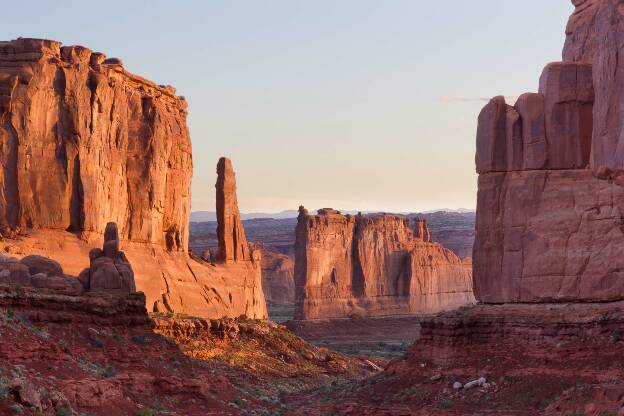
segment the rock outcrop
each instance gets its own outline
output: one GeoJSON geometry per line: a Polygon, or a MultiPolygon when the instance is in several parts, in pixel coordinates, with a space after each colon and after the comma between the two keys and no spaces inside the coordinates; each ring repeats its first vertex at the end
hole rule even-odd
{"type": "Polygon", "coordinates": [[[29,255],[20,260],[14,257],[0,255],[0,284],[5,284],[32,287],[48,290],[52,292],[76,296],[88,292],[106,292],[112,294],[125,295],[136,292],[133,270],[128,260],[123,252],[119,250],[119,243],[116,223],[110,223],[106,225],[104,250],[97,248],[90,251],[89,255],[91,267],[83,270],[77,279],[70,276],[66,276],[60,264],[52,259],[37,255],[29,255]]]}
{"type": "MultiPolygon", "coordinates": [[[[621,328],[624,323],[624,302],[617,303],[480,305],[442,313],[422,320],[419,339],[404,356],[389,363],[381,374],[376,376],[373,383],[361,383],[345,394],[336,395],[336,402],[324,413],[335,415],[459,415],[483,415],[487,414],[559,416],[580,415],[613,415],[624,412],[624,386],[617,382],[624,374],[618,358],[624,351],[621,328]]],[[[332,399],[323,391],[323,400],[331,403],[332,399]]],[[[310,413],[319,411],[312,406],[310,413]]],[[[318,402],[311,397],[310,403],[318,402]]]]}
{"type": "Polygon", "coordinates": [[[83,270],[78,278],[86,290],[96,292],[122,293],[131,293],[136,291],[134,272],[124,252],[119,250],[119,241],[117,225],[114,223],[108,223],[104,235],[104,244],[103,249],[96,248],[89,251],[90,268],[83,270]]]}
{"type": "Polygon", "coordinates": [[[226,263],[251,260],[251,253],[241,221],[240,214],[237,203],[235,173],[233,169],[231,161],[227,158],[221,158],[218,163],[217,168],[218,179],[216,184],[217,226],[218,245],[217,260],[226,263]]]}
{"type": "Polygon", "coordinates": [[[262,249],[262,284],[263,290],[266,300],[269,304],[294,304],[295,300],[294,267],[294,262],[289,256],[267,249],[262,249]]]}
{"type": "Polygon", "coordinates": [[[585,63],[593,67],[593,88],[595,92],[595,100],[593,108],[593,131],[591,161],[592,172],[598,177],[604,179],[613,179],[624,186],[624,142],[622,136],[624,129],[624,66],[617,57],[623,52],[623,36],[624,23],[623,19],[624,5],[621,1],[591,0],[574,0],[575,10],[569,21],[566,31],[566,41],[562,56],[565,61],[585,63]]]}
{"type": "Polygon", "coordinates": [[[576,9],[569,22],[563,62],[547,64],[540,79],[539,92],[522,95],[513,107],[497,96],[487,104],[479,116],[476,159],[479,184],[474,255],[474,287],[477,300],[490,303],[525,302],[606,301],[624,299],[623,259],[624,227],[624,183],[621,179],[624,166],[621,105],[624,100],[624,72],[616,57],[624,48],[620,41],[623,3],[619,1],[588,1],[574,1],[576,9]]]}
{"type": "Polygon", "coordinates": [[[66,295],[79,295],[83,293],[85,289],[81,282],[74,278],[65,276],[62,268],[59,263],[52,259],[36,255],[30,255],[25,257],[21,260],[17,258],[0,254],[0,284],[11,285],[21,287],[31,287],[49,290],[55,293],[66,295]]]}
{"type": "Polygon", "coordinates": [[[0,226],[6,236],[22,228],[39,228],[100,233],[109,220],[119,224],[122,238],[164,246],[170,251],[186,251],[188,242],[189,192],[192,165],[190,137],[186,125],[186,103],[183,97],[176,97],[174,88],[160,86],[127,72],[119,62],[106,60],[104,55],[80,46],[61,47],[61,42],[21,38],[10,42],[0,42],[0,136],[4,145],[0,153],[3,168],[1,175],[3,186],[0,196],[0,226]]]}
{"type": "Polygon", "coordinates": [[[301,206],[296,232],[295,287],[295,319],[338,318],[352,315],[371,316],[434,312],[473,303],[471,271],[454,253],[438,244],[430,241],[429,232],[423,221],[419,223],[419,234],[414,234],[406,218],[391,215],[363,216],[342,215],[337,211],[330,209],[320,209],[317,216],[311,215],[301,206]]]}
{"type": "Polygon", "coordinates": [[[55,40],[21,39],[0,43],[0,155],[0,232],[4,238],[0,243],[0,250],[18,257],[34,254],[56,259],[68,275],[76,276],[90,264],[88,254],[92,246],[101,246],[104,239],[102,232],[108,222],[115,222],[128,260],[133,264],[137,289],[146,294],[149,309],[180,312],[207,317],[236,316],[264,317],[266,313],[258,275],[250,265],[254,260],[248,258],[213,266],[191,259],[188,255],[188,239],[191,178],[192,174],[191,141],[186,123],[187,105],[184,98],[177,96],[173,87],[159,85],[128,72],[118,58],[109,58],[80,46],[63,46],[55,40]]]}

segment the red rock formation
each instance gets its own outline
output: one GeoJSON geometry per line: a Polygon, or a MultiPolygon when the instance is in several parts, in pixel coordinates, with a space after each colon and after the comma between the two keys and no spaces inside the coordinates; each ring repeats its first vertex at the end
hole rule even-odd
{"type": "MultiPolygon", "coordinates": [[[[577,60],[548,64],[540,79],[539,93],[522,95],[513,107],[507,105],[502,97],[496,97],[482,111],[479,119],[476,160],[479,184],[474,255],[474,286],[476,299],[485,302],[601,301],[624,298],[624,284],[621,277],[620,241],[624,241],[624,233],[621,227],[624,190],[614,182],[597,179],[613,176],[604,172],[616,172],[624,157],[615,157],[617,142],[605,137],[612,134],[595,123],[603,123],[605,98],[601,92],[604,63],[590,64],[592,53],[609,45],[594,46],[593,34],[597,10],[610,9],[612,2],[576,2],[577,10],[570,20],[564,58],[577,60]],[[501,116],[505,107],[507,112],[516,112],[519,117],[507,118],[501,116]]],[[[618,94],[615,88],[609,94],[618,94]]]]}
{"type": "Polygon", "coordinates": [[[606,415],[624,413],[623,386],[613,381],[624,377],[619,358],[624,351],[620,328],[624,325],[624,302],[613,304],[557,304],[478,305],[425,318],[421,321],[420,337],[405,356],[388,364],[383,373],[352,388],[346,394],[341,391],[334,395],[323,392],[309,399],[308,412],[337,415],[467,415],[474,416],[487,414],[560,416],[569,415],[606,415]],[[469,382],[485,377],[485,383],[471,388],[469,382]]]}
{"type": "Polygon", "coordinates": [[[425,242],[431,242],[431,234],[427,224],[426,220],[419,218],[415,218],[415,225],[414,229],[416,238],[425,242]]]}
{"type": "Polygon", "coordinates": [[[211,266],[190,259],[187,253],[191,178],[192,173],[191,144],[186,122],[186,100],[175,95],[174,87],[157,85],[125,70],[119,59],[105,59],[104,55],[80,46],[63,47],[56,40],[20,39],[0,43],[0,141],[5,144],[0,150],[0,182],[0,230],[5,238],[0,244],[0,249],[15,255],[38,254],[57,259],[67,274],[76,275],[89,265],[89,248],[103,243],[102,231],[108,222],[117,222],[125,253],[134,266],[137,287],[146,294],[150,309],[181,312],[202,316],[237,316],[245,313],[252,317],[266,317],[259,275],[249,263],[254,260],[246,257],[242,263],[211,266]]]}
{"type": "Polygon", "coordinates": [[[263,290],[266,300],[269,304],[294,304],[295,300],[294,269],[294,262],[289,256],[266,249],[262,249],[262,284],[263,290]]]}
{"type": "Polygon", "coordinates": [[[251,253],[240,218],[240,214],[237,203],[235,174],[231,161],[227,158],[223,157],[218,161],[217,170],[218,177],[216,185],[217,227],[218,245],[217,260],[226,263],[241,261],[251,260],[251,253]]]}
{"type": "Polygon", "coordinates": [[[89,293],[78,296],[67,296],[48,290],[25,287],[18,288],[0,284],[0,387],[1,391],[0,414],[76,415],[80,414],[127,415],[166,413],[184,415],[242,415],[251,412],[270,414],[290,401],[279,396],[285,390],[302,390],[365,377],[373,373],[370,362],[313,346],[294,336],[280,325],[270,322],[237,318],[207,319],[157,313],[151,320],[146,311],[145,297],[141,292],[122,296],[103,293],[89,293]],[[269,402],[267,394],[276,399],[269,402]],[[241,390],[241,384],[250,388],[241,390]]]}
{"type": "Polygon", "coordinates": [[[96,292],[123,293],[131,293],[136,291],[134,273],[129,261],[123,251],[119,251],[119,239],[117,225],[114,223],[108,223],[105,230],[104,237],[104,244],[103,249],[96,248],[91,250],[89,254],[90,262],[90,268],[83,270],[79,276],[79,279],[86,290],[96,292]]]}
{"type": "Polygon", "coordinates": [[[20,228],[40,228],[100,233],[108,220],[119,223],[122,238],[165,246],[169,250],[186,251],[188,240],[189,190],[191,174],[191,145],[186,123],[186,101],[176,96],[173,87],[162,87],[127,72],[122,65],[104,60],[104,56],[79,46],[62,47],[58,41],[21,39],[0,43],[0,91],[2,98],[0,108],[0,136],[6,145],[1,151],[3,191],[0,196],[0,226],[7,232],[20,228]]]}
{"type": "Polygon", "coordinates": [[[296,232],[295,292],[296,304],[295,319],[336,318],[355,314],[366,316],[432,312],[468,304],[473,301],[470,269],[464,266],[458,257],[437,243],[429,242],[428,230],[424,224],[420,224],[421,233],[417,237],[410,228],[407,219],[398,216],[382,215],[373,217],[342,215],[333,209],[320,209],[317,216],[311,216],[301,207],[296,232]]]}
{"type": "Polygon", "coordinates": [[[575,10],[569,21],[566,31],[566,42],[563,52],[563,59],[567,61],[582,62],[593,65],[593,87],[596,94],[593,112],[592,169],[595,175],[601,178],[613,178],[624,184],[624,147],[622,143],[622,132],[624,128],[624,67],[618,58],[624,50],[623,33],[624,23],[622,19],[623,6],[621,1],[590,0],[574,0],[575,10]]]}

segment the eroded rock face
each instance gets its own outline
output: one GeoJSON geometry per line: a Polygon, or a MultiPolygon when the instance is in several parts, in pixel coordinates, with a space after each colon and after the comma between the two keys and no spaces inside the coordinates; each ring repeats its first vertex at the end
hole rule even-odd
{"type": "Polygon", "coordinates": [[[296,304],[295,319],[331,318],[346,317],[354,314],[365,316],[433,312],[469,304],[474,300],[471,288],[472,282],[470,270],[457,256],[437,243],[431,242],[429,232],[424,223],[417,224],[418,234],[413,233],[406,218],[389,215],[382,215],[373,217],[342,215],[333,209],[322,209],[312,216],[301,207],[296,232],[295,289],[296,304]]]}
{"type": "Polygon", "coordinates": [[[474,288],[477,299],[484,302],[528,302],[594,300],[612,300],[624,298],[624,282],[622,278],[624,233],[621,214],[624,207],[624,188],[608,181],[596,179],[588,169],[572,170],[541,170],[483,174],[479,178],[477,225],[474,254],[474,288]]]}
{"type": "Polygon", "coordinates": [[[508,125],[491,133],[495,122],[504,122],[490,116],[499,114],[491,108],[510,107],[497,97],[485,107],[479,120],[476,160],[479,182],[475,245],[473,254],[475,295],[478,300],[491,303],[530,302],[605,301],[624,299],[624,280],[622,275],[624,191],[621,173],[624,166],[624,144],[620,142],[622,127],[621,103],[624,99],[624,72],[616,57],[620,52],[624,1],[573,1],[576,9],[567,26],[567,39],[563,54],[565,61],[547,65],[540,79],[539,93],[523,94],[513,108],[519,114],[520,134],[508,125]],[[488,149],[507,146],[496,154],[488,149]],[[518,136],[522,138],[523,146],[516,146],[518,136]]]}
{"type": "MultiPolygon", "coordinates": [[[[76,276],[92,264],[105,276],[114,275],[113,267],[118,245],[101,234],[108,222],[115,222],[128,260],[133,263],[137,289],[145,293],[149,310],[178,312],[207,317],[237,316],[264,317],[266,313],[258,272],[250,264],[253,258],[213,266],[193,260],[188,255],[188,232],[192,167],[190,138],[186,122],[186,100],[177,96],[173,87],[157,85],[125,70],[121,61],[79,46],[62,47],[56,40],[20,39],[0,43],[0,141],[4,144],[0,149],[0,232],[5,239],[0,242],[0,250],[21,257],[27,254],[36,254],[57,260],[67,275],[76,276]],[[102,252],[90,260],[89,252],[93,246],[103,246],[102,252]]],[[[15,269],[7,271],[16,281],[24,278],[17,266],[6,266],[15,269]]]]}
{"type": "Polygon", "coordinates": [[[614,178],[620,182],[624,182],[624,145],[622,135],[624,128],[624,66],[619,58],[624,52],[624,3],[620,0],[574,0],[575,10],[569,21],[566,31],[566,41],[563,53],[563,60],[587,63],[593,65],[593,86],[596,94],[593,115],[592,168],[595,175],[602,178],[614,178]]]}
{"type": "Polygon", "coordinates": [[[227,158],[223,157],[218,161],[217,170],[218,177],[216,187],[217,220],[218,224],[217,229],[217,234],[219,243],[217,255],[217,260],[226,263],[251,260],[251,253],[240,218],[240,213],[237,203],[235,174],[231,161],[227,158]]]}
{"type": "Polygon", "coordinates": [[[270,250],[264,249],[262,252],[262,285],[264,294],[267,302],[275,304],[294,304],[295,298],[294,271],[294,262],[289,256],[270,250]]]}
{"type": "Polygon", "coordinates": [[[119,223],[121,238],[164,246],[173,251],[186,251],[188,242],[189,191],[192,167],[190,138],[186,124],[186,101],[176,96],[173,87],[161,87],[126,71],[120,63],[101,60],[104,56],[79,46],[62,47],[60,42],[32,39],[20,39],[0,44],[0,137],[5,145],[1,150],[3,190],[0,194],[0,225],[6,232],[24,227],[69,230],[75,232],[90,231],[100,233],[108,221],[119,223]]]}

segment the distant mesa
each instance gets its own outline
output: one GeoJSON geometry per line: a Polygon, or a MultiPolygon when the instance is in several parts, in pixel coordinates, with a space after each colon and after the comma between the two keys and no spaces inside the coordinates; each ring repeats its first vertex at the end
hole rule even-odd
{"type": "MultiPolygon", "coordinates": [[[[67,274],[75,276],[89,266],[92,284],[108,286],[111,268],[107,253],[116,251],[108,239],[103,247],[105,255],[89,260],[89,250],[104,243],[103,231],[109,221],[118,224],[118,242],[123,242],[125,255],[132,265],[137,289],[144,292],[150,310],[178,312],[207,317],[237,316],[264,317],[266,312],[259,279],[260,260],[246,256],[233,258],[213,266],[190,258],[188,252],[192,151],[187,122],[187,102],[170,86],[161,86],[127,71],[119,58],[110,58],[81,46],[64,46],[53,40],[21,38],[0,43],[0,138],[5,145],[0,150],[2,190],[0,194],[0,250],[18,256],[30,253],[56,259],[67,274]]],[[[230,227],[224,233],[224,242],[228,241],[227,233],[242,232],[230,227]]],[[[246,250],[239,244],[236,250],[246,250]]]]}
{"type": "Polygon", "coordinates": [[[424,220],[417,219],[416,233],[411,229],[407,218],[391,215],[362,216],[342,215],[339,211],[329,208],[319,209],[316,215],[309,215],[305,207],[300,207],[296,230],[295,257],[295,319],[343,318],[353,315],[370,316],[428,313],[455,308],[473,303],[471,266],[469,262],[465,263],[449,250],[437,243],[432,242],[429,230],[424,220]]]}

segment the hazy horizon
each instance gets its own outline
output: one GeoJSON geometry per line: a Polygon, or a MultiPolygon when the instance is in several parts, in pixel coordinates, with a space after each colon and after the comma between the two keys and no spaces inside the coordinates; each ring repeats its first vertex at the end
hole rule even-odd
{"type": "Polygon", "coordinates": [[[485,0],[478,2],[389,1],[296,2],[277,0],[264,2],[190,2],[173,5],[166,1],[89,4],[91,19],[83,19],[84,3],[75,1],[56,3],[40,1],[4,4],[5,15],[12,17],[0,28],[1,40],[23,37],[53,38],[67,45],[78,44],[122,59],[130,71],[161,84],[171,84],[188,99],[194,162],[192,211],[214,211],[215,166],[220,155],[231,157],[237,174],[239,206],[242,212],[276,212],[303,204],[312,207],[346,207],[361,211],[418,212],[444,207],[469,209],[476,205],[476,175],[474,171],[474,147],[477,114],[488,98],[500,94],[511,97],[537,89],[537,81],[545,62],[561,60],[565,24],[573,6],[568,0],[548,2],[531,0],[519,3],[485,0]]]}

